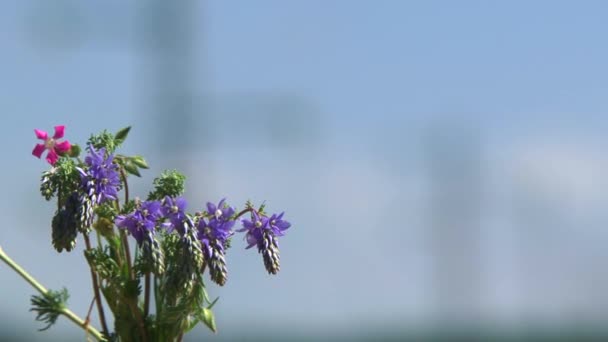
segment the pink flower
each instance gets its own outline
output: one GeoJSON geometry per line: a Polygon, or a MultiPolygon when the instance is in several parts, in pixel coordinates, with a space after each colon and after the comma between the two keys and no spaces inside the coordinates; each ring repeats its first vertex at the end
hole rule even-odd
{"type": "Polygon", "coordinates": [[[49,138],[47,132],[40,130],[36,129],[34,130],[37,138],[45,141],[44,143],[38,144],[33,148],[32,154],[40,159],[45,149],[49,151],[46,157],[46,159],[51,165],[55,165],[58,159],[60,154],[63,154],[69,151],[71,147],[69,141],[58,142],[57,140],[63,138],[65,126],[61,125],[62,126],[54,126],[55,132],[52,138],[49,138]]]}

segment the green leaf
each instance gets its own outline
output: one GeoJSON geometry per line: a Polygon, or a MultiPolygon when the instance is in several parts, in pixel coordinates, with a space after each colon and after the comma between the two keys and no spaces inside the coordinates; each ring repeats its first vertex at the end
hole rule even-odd
{"type": "Polygon", "coordinates": [[[75,144],[73,144],[70,149],[68,153],[69,156],[73,158],[77,158],[80,154],[81,153],[81,149],[79,145],[75,144]]]}
{"type": "Polygon", "coordinates": [[[48,324],[39,330],[42,331],[49,329],[57,320],[62,313],[63,309],[67,306],[67,301],[69,297],[68,290],[64,288],[59,291],[48,290],[46,294],[42,295],[33,295],[31,298],[31,302],[32,308],[29,310],[37,313],[36,320],[48,324]]]}
{"type": "Polygon", "coordinates": [[[141,177],[141,175],[137,166],[130,161],[125,161],[124,165],[123,166],[125,170],[126,171],[130,174],[134,175],[138,177],[141,177]]]}
{"type": "Polygon", "coordinates": [[[188,316],[186,319],[186,328],[184,329],[184,333],[186,333],[192,330],[198,323],[200,321],[198,317],[196,317],[188,316]]]}
{"type": "Polygon", "coordinates": [[[215,305],[219,299],[219,297],[217,297],[214,301],[210,303],[210,305],[206,308],[210,310],[215,305]]]}
{"type": "Polygon", "coordinates": [[[217,329],[213,312],[209,309],[207,308],[203,308],[198,314],[198,316],[199,320],[203,322],[207,327],[215,333],[217,332],[217,329]]]}
{"type": "Polygon", "coordinates": [[[130,158],[132,162],[132,163],[141,168],[145,169],[149,169],[149,167],[147,163],[143,157],[137,155],[130,158]]]}
{"type": "Polygon", "coordinates": [[[120,130],[115,134],[114,138],[116,145],[119,145],[123,143],[126,139],[128,135],[131,128],[131,126],[128,126],[120,130]]]}
{"type": "Polygon", "coordinates": [[[186,177],[182,174],[175,170],[165,170],[159,177],[155,178],[153,182],[154,186],[154,190],[148,195],[148,200],[162,200],[166,196],[175,197],[179,196],[184,193],[185,189],[185,181],[186,177]]]}

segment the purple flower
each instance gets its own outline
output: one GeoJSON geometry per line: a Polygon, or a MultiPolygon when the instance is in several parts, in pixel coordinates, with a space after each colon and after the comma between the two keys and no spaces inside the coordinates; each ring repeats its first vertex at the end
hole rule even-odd
{"type": "Polygon", "coordinates": [[[121,184],[118,172],[118,165],[113,163],[114,156],[110,153],[106,158],[106,152],[104,147],[96,151],[92,145],[88,147],[90,154],[84,159],[87,166],[86,171],[78,167],[80,173],[86,195],[93,199],[94,204],[101,204],[108,200],[116,200],[118,191],[121,184]]]}
{"type": "Polygon", "coordinates": [[[288,229],[291,225],[289,222],[282,219],[284,213],[283,211],[280,215],[274,214],[269,218],[268,223],[270,228],[276,236],[284,236],[284,231],[288,229]]]}
{"type": "Polygon", "coordinates": [[[197,236],[201,243],[207,246],[211,240],[219,240],[223,246],[226,241],[233,233],[231,229],[235,222],[233,221],[222,222],[214,218],[206,222],[202,216],[198,221],[197,230],[197,236]]]}
{"type": "Polygon", "coordinates": [[[166,196],[161,207],[161,211],[164,217],[168,218],[169,222],[164,225],[168,232],[172,232],[175,228],[182,237],[187,233],[188,228],[193,226],[191,219],[186,215],[185,210],[187,206],[187,201],[183,197],[179,197],[175,199],[168,196],[166,196]]]}
{"type": "Polygon", "coordinates": [[[252,211],[252,220],[248,220],[246,219],[242,220],[243,226],[245,228],[236,231],[241,232],[247,231],[246,235],[246,239],[248,243],[247,250],[255,245],[259,247],[262,242],[263,238],[263,230],[267,229],[269,228],[268,224],[269,222],[268,218],[263,216],[259,216],[256,211],[252,211]]]}
{"type": "Polygon", "coordinates": [[[207,203],[207,207],[209,215],[213,215],[216,219],[225,222],[229,220],[235,213],[235,209],[231,207],[225,203],[225,198],[219,202],[217,206],[210,202],[207,203]]]}
{"type": "Polygon", "coordinates": [[[215,204],[208,202],[207,204],[208,214],[212,216],[207,223],[202,217],[198,223],[198,236],[202,243],[204,239],[217,239],[223,244],[226,242],[227,238],[231,236],[233,232],[231,230],[235,223],[232,217],[235,213],[235,209],[225,204],[225,199],[222,199],[217,206],[215,204]]]}
{"type": "Polygon", "coordinates": [[[127,229],[140,245],[141,245],[145,238],[150,238],[155,232],[156,221],[161,217],[161,204],[157,201],[148,201],[140,204],[134,212],[128,215],[120,215],[116,217],[115,224],[120,228],[127,229]]]}

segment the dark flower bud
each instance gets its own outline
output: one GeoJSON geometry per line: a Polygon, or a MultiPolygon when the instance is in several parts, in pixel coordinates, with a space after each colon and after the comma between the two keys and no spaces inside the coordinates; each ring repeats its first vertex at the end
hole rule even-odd
{"type": "Polygon", "coordinates": [[[54,247],[58,252],[62,252],[64,249],[69,252],[76,246],[76,239],[78,232],[78,227],[80,226],[79,219],[79,211],[80,203],[78,193],[73,193],[66,201],[64,206],[57,211],[52,221],[52,243],[54,247]]]}
{"type": "Polygon", "coordinates": [[[271,274],[277,274],[280,269],[280,257],[278,245],[278,240],[270,230],[264,230],[263,234],[263,238],[258,244],[258,248],[259,252],[263,255],[263,260],[267,271],[271,274]]]}
{"type": "Polygon", "coordinates": [[[225,259],[224,248],[221,243],[221,242],[216,239],[209,241],[209,248],[204,248],[203,253],[205,257],[205,260],[209,267],[209,272],[212,280],[216,283],[221,286],[225,285],[227,279],[227,275],[228,271],[225,259]]]}

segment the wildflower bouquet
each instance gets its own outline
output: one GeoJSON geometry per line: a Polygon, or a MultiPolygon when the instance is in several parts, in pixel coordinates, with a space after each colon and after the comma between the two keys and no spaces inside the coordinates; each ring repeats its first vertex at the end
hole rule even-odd
{"type": "Polygon", "coordinates": [[[241,217],[242,228],[235,231],[245,233],[246,248],[257,247],[267,271],[274,275],[280,270],[278,239],[291,225],[283,219],[283,213],[268,215],[263,205],[256,207],[250,202],[239,212],[223,199],[216,204],[210,203],[193,214],[187,212],[187,201],[183,198],[185,177],[177,171],[166,171],[153,180],[153,189],[144,200],[130,196],[128,182],[130,176],[140,177],[140,170],[149,168],[143,157],[117,154],[117,150],[127,138],[130,126],[114,134],[104,131],[89,138],[83,152],[80,147],[65,140],[60,142],[64,135],[64,126],[56,126],[52,137],[42,130],[35,130],[35,135],[43,142],[36,145],[32,153],[39,158],[46,152],[46,160],[52,167],[42,173],[40,192],[47,201],[56,200],[57,208],[50,224],[53,247],[59,252],[75,251],[79,235],[84,243],[84,256],[89,266],[93,292],[91,306],[85,319],[80,318],[67,308],[68,293],[66,289],[58,291],[47,290],[0,249],[0,258],[41,293],[31,298],[32,310],[37,313],[36,319],[47,324],[42,330],[47,329],[61,316],[65,316],[99,341],[180,341],[184,334],[201,322],[215,332],[216,326],[212,308],[217,303],[208,296],[204,281],[204,272],[208,273],[210,279],[221,286],[226,283],[228,274],[225,256],[235,232],[234,226],[241,217]],[[89,324],[91,312],[96,305],[101,329],[96,329],[89,324]],[[108,308],[114,318],[114,326],[110,327],[105,317],[108,308]]]}

